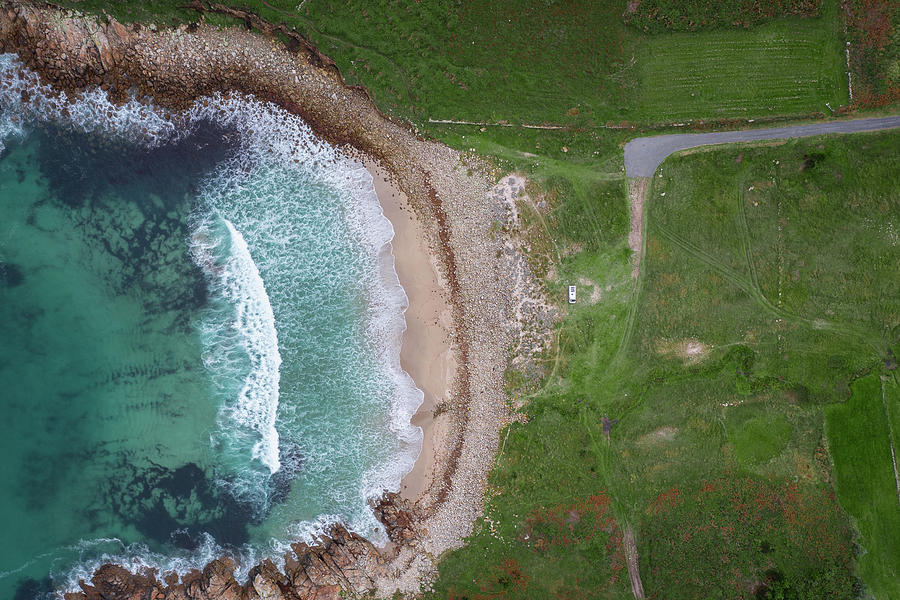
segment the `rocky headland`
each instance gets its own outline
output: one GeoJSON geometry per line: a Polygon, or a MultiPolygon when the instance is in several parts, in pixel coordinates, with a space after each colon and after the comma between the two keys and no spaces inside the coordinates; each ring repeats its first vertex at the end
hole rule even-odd
{"type": "MultiPolygon", "coordinates": [[[[119,565],[107,564],[97,569],[90,582],[81,582],[81,591],[64,593],[65,600],[253,600],[330,599],[360,595],[376,587],[376,578],[388,575],[390,554],[378,549],[365,539],[336,524],[314,544],[293,544],[294,556],[286,556],[284,573],[268,560],[252,568],[245,583],[241,584],[234,578],[235,564],[231,558],[214,559],[202,571],[193,571],[179,577],[172,574],[160,580],[154,572],[134,573],[119,565]]],[[[417,542],[414,511],[394,494],[386,494],[375,506],[376,514],[385,526],[392,543],[404,545],[417,542]]]]}
{"type": "Polygon", "coordinates": [[[170,30],[89,17],[45,4],[4,1],[0,10],[0,51],[14,53],[56,91],[70,95],[99,86],[115,101],[142,97],[171,110],[182,110],[216,92],[251,95],[274,103],[304,119],[318,135],[350,153],[360,153],[384,167],[421,222],[451,311],[450,341],[455,363],[449,400],[433,418],[442,424],[432,442],[434,459],[426,488],[413,503],[387,493],[373,507],[392,542],[380,549],[337,523],[314,544],[295,544],[282,573],[269,561],[252,568],[245,584],[234,580],[234,563],[226,557],[212,562],[204,569],[186,574],[133,573],[118,565],[104,565],[65,599],[321,599],[363,595],[415,594],[434,577],[439,555],[460,545],[482,511],[486,477],[494,459],[500,430],[511,419],[502,383],[510,352],[535,315],[521,310],[524,295],[540,295],[520,251],[497,231],[497,223],[510,225],[515,216],[503,194],[491,190],[500,175],[478,159],[421,138],[412,126],[382,115],[364,89],[346,85],[334,63],[293,32],[282,31],[250,14],[209,3],[196,4],[199,11],[223,11],[246,21],[249,27],[223,30],[199,22],[170,30]],[[277,31],[292,41],[287,47],[270,36],[277,31]]]}

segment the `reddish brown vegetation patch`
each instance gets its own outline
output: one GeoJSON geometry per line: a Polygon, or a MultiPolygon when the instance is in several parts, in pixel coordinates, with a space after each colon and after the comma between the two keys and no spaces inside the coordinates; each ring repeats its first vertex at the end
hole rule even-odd
{"type": "Polygon", "coordinates": [[[555,549],[602,544],[605,539],[605,564],[596,567],[608,569],[610,574],[606,587],[612,586],[619,581],[620,575],[626,564],[623,543],[623,533],[616,521],[611,509],[610,498],[604,491],[582,501],[570,504],[557,505],[547,509],[533,511],[526,519],[518,539],[540,554],[550,553],[555,549]]]}
{"type": "Polygon", "coordinates": [[[544,550],[552,546],[569,546],[589,541],[598,534],[609,535],[615,533],[621,534],[610,509],[610,500],[606,493],[601,493],[577,504],[560,505],[541,511],[534,511],[525,521],[524,534],[519,537],[539,550],[544,550]]]}
{"type": "Polygon", "coordinates": [[[625,15],[625,22],[646,32],[679,31],[691,31],[724,27],[748,27],[780,17],[791,16],[817,16],[820,11],[822,0],[725,0],[698,2],[694,0],[642,0],[631,11],[631,3],[625,15]]]}
{"type": "Polygon", "coordinates": [[[832,492],[821,487],[787,482],[778,483],[727,474],[722,478],[707,482],[689,494],[675,487],[660,493],[647,508],[641,534],[645,542],[642,559],[642,575],[650,598],[665,598],[664,590],[678,589],[689,595],[692,590],[706,595],[717,589],[724,597],[752,598],[768,580],[790,581],[792,586],[818,585],[823,597],[844,598],[852,589],[852,534],[832,492]]]}
{"type": "Polygon", "coordinates": [[[900,80],[890,72],[893,64],[895,69],[900,57],[900,49],[894,39],[900,23],[900,5],[894,0],[844,0],[842,8],[850,44],[850,60],[853,76],[852,85],[854,105],[860,107],[878,107],[900,102],[900,80]]]}

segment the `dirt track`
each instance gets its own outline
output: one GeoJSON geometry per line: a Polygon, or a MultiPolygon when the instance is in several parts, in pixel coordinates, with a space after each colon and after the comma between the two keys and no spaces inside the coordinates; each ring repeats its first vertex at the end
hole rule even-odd
{"type": "Polygon", "coordinates": [[[624,544],[628,569],[633,595],[636,600],[641,600],[645,597],[638,566],[638,556],[634,536],[630,525],[625,527],[624,538],[624,544]]]}

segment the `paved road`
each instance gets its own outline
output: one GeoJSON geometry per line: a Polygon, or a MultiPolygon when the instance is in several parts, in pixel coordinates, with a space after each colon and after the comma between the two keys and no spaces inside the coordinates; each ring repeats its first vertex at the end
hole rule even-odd
{"type": "Polygon", "coordinates": [[[888,129],[900,127],[900,115],[892,117],[860,119],[816,123],[807,125],[739,131],[690,134],[676,134],[637,138],[628,142],[625,147],[625,158],[626,176],[631,177],[651,177],[664,159],[674,152],[698,146],[738,142],[805,137],[833,133],[847,133],[888,129]]]}

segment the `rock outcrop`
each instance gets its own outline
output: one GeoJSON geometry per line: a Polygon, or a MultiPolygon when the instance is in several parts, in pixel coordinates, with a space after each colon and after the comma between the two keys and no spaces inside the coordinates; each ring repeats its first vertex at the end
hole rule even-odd
{"type": "MultiPolygon", "coordinates": [[[[335,600],[349,596],[361,596],[376,588],[375,580],[384,570],[384,566],[392,551],[381,551],[366,539],[336,523],[313,544],[297,543],[292,546],[294,553],[285,557],[285,569],[282,573],[273,562],[267,560],[252,568],[245,583],[241,585],[234,577],[235,563],[229,558],[220,558],[209,563],[202,571],[193,571],[179,578],[169,573],[161,581],[157,572],[132,573],[122,566],[107,564],[96,570],[89,582],[80,582],[81,591],[67,593],[64,600],[335,600]]],[[[386,494],[373,508],[380,518],[390,539],[404,544],[415,540],[415,515],[412,508],[396,494],[386,494]]]]}

